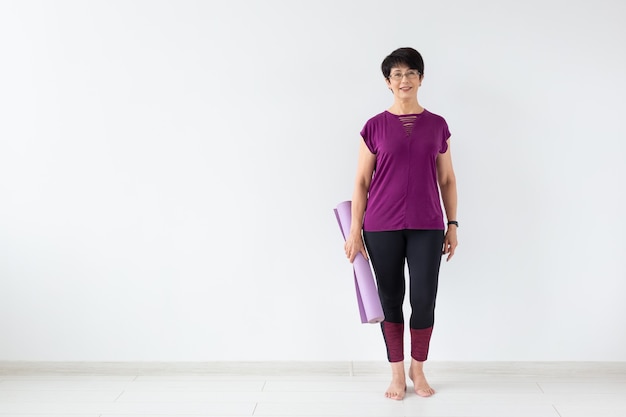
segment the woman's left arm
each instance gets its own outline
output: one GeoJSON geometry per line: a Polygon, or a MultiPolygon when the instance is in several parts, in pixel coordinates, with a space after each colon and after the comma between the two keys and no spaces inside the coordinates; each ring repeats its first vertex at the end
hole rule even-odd
{"type": "MultiPolygon", "coordinates": [[[[448,139],[448,148],[446,152],[437,156],[437,177],[448,222],[449,221],[457,221],[457,197],[456,178],[453,169],[450,146],[450,140],[448,139]]],[[[453,256],[458,243],[457,236],[457,225],[448,225],[447,231],[445,235],[444,244],[442,251],[443,254],[448,254],[446,261],[449,261],[453,256]]]]}

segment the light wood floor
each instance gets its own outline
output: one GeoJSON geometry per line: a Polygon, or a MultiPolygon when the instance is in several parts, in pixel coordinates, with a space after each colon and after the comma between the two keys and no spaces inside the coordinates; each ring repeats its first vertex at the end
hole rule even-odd
{"type": "Polygon", "coordinates": [[[626,363],[589,362],[511,363],[467,363],[429,362],[425,368],[431,384],[438,392],[431,398],[421,398],[410,392],[402,402],[385,399],[383,393],[388,383],[388,364],[351,362],[321,363],[81,363],[32,363],[0,362],[0,416],[29,417],[99,417],[284,416],[437,417],[626,417],[626,363]]]}

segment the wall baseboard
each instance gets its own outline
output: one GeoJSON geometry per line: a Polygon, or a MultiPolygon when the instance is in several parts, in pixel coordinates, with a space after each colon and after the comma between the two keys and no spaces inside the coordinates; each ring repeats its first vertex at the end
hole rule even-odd
{"type": "MultiPolygon", "coordinates": [[[[0,361],[0,375],[30,376],[53,375],[152,375],[243,376],[247,375],[268,376],[288,376],[292,375],[315,376],[388,376],[389,366],[385,361],[339,361],[335,362],[295,361],[264,361],[252,362],[248,361],[182,362],[98,362],[0,361]]],[[[426,365],[428,372],[441,376],[462,374],[468,377],[474,375],[483,377],[488,375],[513,374],[521,376],[565,378],[583,373],[589,377],[626,379],[626,362],[470,362],[428,361],[426,365]]]]}

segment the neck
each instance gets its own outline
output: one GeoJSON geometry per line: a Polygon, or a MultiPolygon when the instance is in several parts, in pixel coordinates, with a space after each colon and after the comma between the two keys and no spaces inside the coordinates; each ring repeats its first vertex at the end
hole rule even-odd
{"type": "Polygon", "coordinates": [[[405,114],[417,114],[421,113],[424,109],[419,103],[415,97],[414,99],[404,100],[395,100],[393,104],[389,109],[389,112],[400,115],[405,114]]]}

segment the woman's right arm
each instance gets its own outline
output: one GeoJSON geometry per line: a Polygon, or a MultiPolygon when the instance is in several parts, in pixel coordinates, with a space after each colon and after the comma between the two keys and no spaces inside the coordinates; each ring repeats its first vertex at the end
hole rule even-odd
{"type": "Polygon", "coordinates": [[[348,259],[353,262],[356,256],[359,252],[367,259],[367,253],[363,242],[362,233],[362,226],[369,188],[374,170],[376,160],[376,156],[370,152],[364,141],[361,141],[359,152],[355,182],[354,192],[353,193],[351,206],[352,210],[351,215],[351,229],[344,246],[345,252],[348,259]]]}

